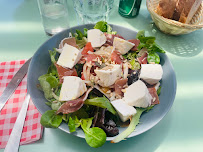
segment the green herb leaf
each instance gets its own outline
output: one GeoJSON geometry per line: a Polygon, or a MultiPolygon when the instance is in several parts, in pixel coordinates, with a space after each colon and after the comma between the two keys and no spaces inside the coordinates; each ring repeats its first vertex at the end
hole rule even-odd
{"type": "Polygon", "coordinates": [[[137,38],[140,40],[140,44],[138,46],[138,50],[141,50],[143,48],[147,48],[148,52],[156,52],[165,53],[165,51],[159,46],[155,43],[155,39],[157,38],[151,36],[147,37],[145,37],[144,31],[139,31],[137,35],[136,34],[136,38],[137,38]]]}
{"type": "Polygon", "coordinates": [[[56,48],[53,48],[53,51],[49,50],[49,52],[51,60],[52,63],[56,63],[56,55],[57,53],[56,48]]]}
{"type": "Polygon", "coordinates": [[[81,125],[81,121],[79,120],[77,116],[73,116],[73,119],[75,123],[75,127],[77,128],[81,125]]]}
{"type": "Polygon", "coordinates": [[[58,74],[56,66],[52,63],[49,67],[48,70],[47,74],[49,74],[53,76],[58,77],[58,74]]]}
{"type": "Polygon", "coordinates": [[[161,86],[160,86],[157,91],[157,95],[160,95],[161,91],[161,86]]]}
{"type": "Polygon", "coordinates": [[[145,37],[145,32],[146,31],[142,30],[138,32],[136,36],[137,39],[140,39],[141,37],[145,37]]]}
{"type": "Polygon", "coordinates": [[[154,63],[159,64],[160,62],[160,58],[158,54],[154,52],[149,52],[147,58],[148,63],[154,63]]]}
{"type": "Polygon", "coordinates": [[[155,105],[152,105],[146,108],[144,109],[146,109],[145,112],[147,112],[151,110],[155,105]]]}
{"type": "Polygon", "coordinates": [[[108,24],[107,25],[107,33],[110,34],[114,34],[114,35],[118,33],[116,31],[112,31],[112,27],[108,24]]]}
{"type": "Polygon", "coordinates": [[[85,130],[85,139],[89,146],[96,148],[101,147],[106,141],[106,134],[102,129],[97,127],[95,127],[91,128],[87,129],[89,130],[85,130]]]}
{"type": "Polygon", "coordinates": [[[139,123],[140,118],[141,114],[147,109],[140,108],[135,109],[137,110],[137,113],[133,116],[129,126],[128,127],[128,128],[121,133],[112,140],[111,143],[116,143],[120,142],[120,141],[125,139],[127,137],[135,130],[135,128],[139,123]]]}
{"type": "Polygon", "coordinates": [[[59,97],[60,96],[60,92],[61,90],[62,84],[58,84],[57,88],[55,88],[55,92],[54,90],[55,95],[59,97]]]}
{"type": "Polygon", "coordinates": [[[87,43],[87,39],[88,38],[84,37],[80,40],[76,39],[76,44],[80,47],[78,48],[83,48],[86,44],[87,43]]]}
{"type": "Polygon", "coordinates": [[[111,142],[112,143],[117,143],[121,141],[122,140],[123,140],[131,134],[135,129],[135,128],[139,123],[141,115],[144,111],[148,112],[150,110],[154,107],[154,105],[146,108],[136,108],[137,112],[132,118],[131,122],[130,123],[130,124],[127,129],[114,138],[111,142]]]}
{"type": "Polygon", "coordinates": [[[107,24],[107,31],[105,32],[110,33],[112,32],[112,30],[111,26],[107,24]]]}
{"type": "Polygon", "coordinates": [[[101,147],[106,141],[106,133],[100,128],[96,127],[90,128],[90,127],[92,123],[92,119],[88,118],[89,119],[81,119],[81,126],[85,134],[85,139],[88,145],[95,148],[101,147]]]}
{"type": "Polygon", "coordinates": [[[49,82],[46,81],[46,78],[51,75],[47,74],[46,74],[41,76],[38,78],[38,79],[41,87],[44,93],[45,98],[48,100],[52,98],[53,98],[51,84],[50,86],[49,82]]]}
{"type": "Polygon", "coordinates": [[[52,102],[51,107],[53,110],[58,110],[61,105],[62,104],[58,101],[59,102],[52,102]]]}
{"type": "Polygon", "coordinates": [[[84,32],[83,36],[86,37],[87,37],[87,33],[88,29],[86,28],[84,28],[84,32]]]}
{"type": "Polygon", "coordinates": [[[102,31],[103,32],[107,32],[107,27],[108,23],[104,21],[100,21],[96,23],[94,27],[94,29],[98,29],[102,31]]]}
{"type": "Polygon", "coordinates": [[[138,63],[135,59],[132,59],[131,61],[130,59],[130,63],[132,67],[131,68],[132,70],[136,70],[140,69],[140,66],[139,61],[138,63]]]}
{"type": "Polygon", "coordinates": [[[137,57],[137,53],[135,51],[131,51],[123,55],[124,58],[130,60],[135,59],[137,57]]]}
{"type": "Polygon", "coordinates": [[[105,32],[109,34],[116,34],[117,32],[116,31],[112,31],[112,27],[106,22],[104,21],[100,21],[96,23],[94,27],[94,29],[98,29],[102,31],[103,32],[105,32]]]}
{"type": "Polygon", "coordinates": [[[48,77],[47,75],[46,81],[50,84],[51,88],[56,88],[58,86],[59,82],[57,78],[53,76],[49,75],[48,77]]]}
{"type": "Polygon", "coordinates": [[[80,119],[85,118],[83,119],[89,118],[89,116],[87,112],[85,111],[84,106],[83,107],[76,111],[77,112],[72,113],[72,115],[70,116],[74,117],[75,116],[80,119]]]}
{"type": "Polygon", "coordinates": [[[152,49],[154,52],[165,53],[165,52],[158,44],[154,43],[152,47],[152,49]]]}
{"type": "Polygon", "coordinates": [[[139,49],[137,50],[141,50],[142,48],[146,47],[146,44],[141,42],[140,42],[137,48],[139,49]]]}
{"type": "Polygon", "coordinates": [[[76,29],[76,32],[78,36],[77,37],[78,40],[82,40],[83,36],[84,37],[83,33],[79,30],[76,29]]]}
{"type": "Polygon", "coordinates": [[[154,43],[154,42],[156,38],[151,36],[149,37],[140,37],[139,39],[141,43],[145,43],[149,45],[154,43]]]}
{"type": "Polygon", "coordinates": [[[53,102],[47,101],[49,102],[45,102],[45,104],[51,107],[52,103],[53,102]]]}
{"type": "Polygon", "coordinates": [[[81,126],[86,129],[90,128],[92,124],[93,117],[91,118],[81,119],[81,126]]]}
{"type": "Polygon", "coordinates": [[[70,117],[69,116],[68,127],[69,125],[69,130],[71,133],[76,131],[75,121],[70,117]]]}
{"type": "Polygon", "coordinates": [[[63,114],[62,116],[62,120],[63,120],[67,123],[71,114],[63,114]]]}
{"type": "Polygon", "coordinates": [[[43,126],[47,128],[59,128],[57,127],[61,124],[62,120],[62,115],[56,115],[55,110],[49,110],[45,112],[42,116],[40,122],[42,125],[43,126]]]}
{"type": "Polygon", "coordinates": [[[103,108],[107,108],[107,110],[111,112],[111,113],[115,115],[116,113],[116,112],[113,107],[109,101],[106,97],[98,97],[94,98],[85,100],[85,104],[97,106],[103,108]]]}

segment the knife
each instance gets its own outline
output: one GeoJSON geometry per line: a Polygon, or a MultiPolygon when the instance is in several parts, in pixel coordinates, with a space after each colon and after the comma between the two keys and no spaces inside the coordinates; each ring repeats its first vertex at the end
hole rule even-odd
{"type": "Polygon", "coordinates": [[[19,148],[20,141],[21,137],[24,124],[27,111],[28,105],[30,100],[30,96],[27,92],[27,94],[24,101],[21,109],[15,123],[11,133],[9,139],[5,148],[4,152],[18,152],[19,148]]]}
{"type": "Polygon", "coordinates": [[[6,89],[5,89],[0,97],[0,112],[10,97],[16,89],[22,80],[25,76],[28,70],[28,67],[31,60],[31,57],[30,59],[26,61],[26,62],[19,70],[14,76],[10,82],[7,86],[6,89]]]}

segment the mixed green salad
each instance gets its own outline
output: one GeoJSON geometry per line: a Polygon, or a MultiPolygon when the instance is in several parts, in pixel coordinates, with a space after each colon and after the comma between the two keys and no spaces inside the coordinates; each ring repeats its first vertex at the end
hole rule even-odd
{"type": "Polygon", "coordinates": [[[126,40],[120,35],[116,33],[120,31],[113,31],[111,27],[107,22],[100,21],[95,24],[94,29],[88,29],[84,28],[84,31],[77,30],[68,37],[62,40],[58,47],[49,50],[50,58],[52,63],[48,69],[47,73],[39,77],[39,87],[44,93],[44,95],[47,100],[46,104],[52,109],[45,112],[41,118],[41,123],[44,127],[51,128],[58,128],[62,122],[67,123],[70,133],[74,132],[81,128],[84,132],[86,141],[89,146],[96,148],[102,146],[106,141],[106,137],[116,137],[110,142],[115,143],[122,141],[131,134],[139,123],[140,117],[143,112],[148,112],[154,105],[159,104],[159,96],[161,89],[160,81],[162,78],[163,71],[160,63],[159,53],[166,53],[155,42],[155,37],[145,36],[145,31],[139,31],[133,40],[126,40]],[[118,127],[126,126],[126,130],[120,133],[118,127]]]}

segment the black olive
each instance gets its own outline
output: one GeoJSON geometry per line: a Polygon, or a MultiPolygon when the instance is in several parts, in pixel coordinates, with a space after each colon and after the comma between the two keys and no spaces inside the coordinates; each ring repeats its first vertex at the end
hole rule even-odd
{"type": "Polygon", "coordinates": [[[117,127],[116,126],[115,122],[113,120],[109,120],[106,124],[104,124],[107,135],[107,136],[111,137],[115,136],[119,134],[119,131],[117,127]]]}
{"type": "Polygon", "coordinates": [[[119,131],[117,127],[116,128],[116,124],[113,120],[109,119],[111,120],[106,120],[105,115],[105,114],[107,111],[106,109],[102,109],[100,108],[98,112],[97,114],[96,112],[97,117],[96,115],[97,119],[95,125],[95,126],[99,127],[104,130],[108,137],[112,137],[118,135],[119,133],[119,131]]]}
{"type": "Polygon", "coordinates": [[[112,120],[109,120],[106,124],[106,125],[114,127],[116,127],[116,123],[112,120]]]}
{"type": "Polygon", "coordinates": [[[136,70],[133,70],[129,71],[130,75],[128,77],[128,85],[130,85],[135,82],[139,79],[140,69],[136,70]]]}

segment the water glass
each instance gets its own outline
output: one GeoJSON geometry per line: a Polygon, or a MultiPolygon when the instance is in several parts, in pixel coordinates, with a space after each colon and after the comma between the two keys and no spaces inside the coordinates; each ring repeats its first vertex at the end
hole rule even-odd
{"type": "Polygon", "coordinates": [[[65,0],[38,0],[38,5],[42,20],[43,25],[45,32],[49,35],[53,35],[69,27],[68,13],[67,6],[67,1],[65,0]]]}
{"type": "Polygon", "coordinates": [[[112,9],[114,1],[115,0],[73,0],[74,8],[76,12],[76,13],[79,17],[83,24],[91,23],[95,23],[101,20],[106,21],[107,21],[108,17],[109,14],[112,9]]]}

